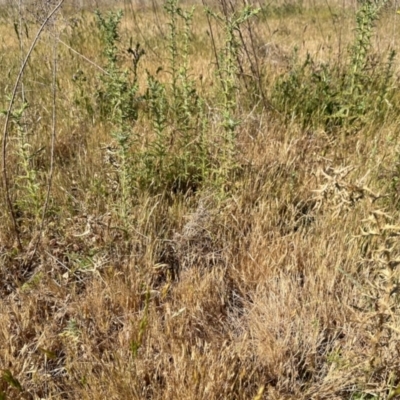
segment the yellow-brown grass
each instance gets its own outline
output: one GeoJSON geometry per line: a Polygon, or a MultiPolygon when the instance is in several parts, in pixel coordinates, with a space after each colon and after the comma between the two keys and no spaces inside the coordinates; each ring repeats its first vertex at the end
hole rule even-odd
{"type": "MultiPolygon", "coordinates": [[[[40,222],[26,211],[20,221],[25,253],[18,252],[4,200],[1,207],[0,264],[0,398],[17,399],[351,399],[394,398],[400,379],[399,339],[400,333],[396,270],[388,266],[400,256],[396,239],[399,214],[398,121],[394,118],[379,126],[371,122],[353,136],[332,136],[322,130],[303,130],[262,106],[249,111],[243,104],[238,139],[241,161],[244,166],[224,197],[214,187],[188,194],[143,192],[137,195],[127,221],[122,221],[115,205],[115,171],[105,159],[107,147],[115,144],[107,123],[87,114],[72,78],[81,69],[85,74],[84,88],[89,99],[95,95],[98,70],[59,43],[57,117],[57,140],[55,146],[55,169],[49,214],[35,257],[27,266],[25,262],[40,222]]],[[[254,23],[267,92],[275,78],[285,70],[294,46],[299,46],[301,57],[308,52],[321,62],[343,58],[353,37],[354,8],[342,9],[341,2],[327,1],[331,7],[304,7],[303,14],[273,14],[254,23]]],[[[29,108],[27,114],[32,152],[39,151],[33,160],[44,192],[49,168],[51,120],[51,36],[46,34],[35,50],[24,79],[29,108]]],[[[151,8],[128,7],[126,3],[123,44],[131,37],[142,43],[147,52],[140,70],[154,72],[168,57],[161,31],[166,31],[166,17],[160,9],[157,17],[151,8]]],[[[198,5],[190,55],[190,72],[211,110],[219,95],[206,17],[198,5]]],[[[73,47],[96,64],[104,65],[100,42],[96,37],[92,13],[69,14],[64,18],[78,18],[78,24],[73,30],[65,19],[61,39],[73,47]]],[[[1,108],[8,107],[4,95],[10,93],[19,65],[19,43],[12,27],[10,10],[1,25],[1,108]]],[[[374,40],[375,49],[385,52],[389,44],[396,48],[399,18],[390,8],[381,19],[374,40]]],[[[11,162],[16,156],[12,139],[8,163],[12,185],[20,170],[11,162]]],[[[140,116],[137,125],[145,135],[150,129],[147,119],[140,116]]],[[[210,133],[218,134],[217,121],[209,120],[210,133]]],[[[22,34],[25,52],[30,40],[22,34]]],[[[146,74],[138,77],[143,88],[146,74]]],[[[33,35],[35,24],[27,23],[33,35]]],[[[19,196],[30,197],[20,189],[19,196]]]]}

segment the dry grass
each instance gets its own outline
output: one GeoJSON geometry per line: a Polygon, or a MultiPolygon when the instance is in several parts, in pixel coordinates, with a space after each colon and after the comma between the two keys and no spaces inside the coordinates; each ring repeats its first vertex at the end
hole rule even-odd
{"type": "MultiPolygon", "coordinates": [[[[24,197],[19,216],[24,253],[17,249],[4,201],[1,208],[0,262],[0,398],[19,399],[395,399],[400,381],[400,325],[396,265],[398,256],[399,180],[398,120],[393,117],[378,127],[372,122],[350,137],[334,136],[321,130],[302,130],[296,123],[286,124],[274,111],[239,104],[241,124],[237,135],[242,168],[233,182],[228,182],[225,197],[213,186],[187,193],[137,193],[128,219],[122,221],[115,204],[117,177],[106,155],[114,144],[108,123],[88,114],[81,97],[78,103],[73,77],[80,70],[85,72],[84,96],[93,97],[98,80],[96,68],[60,44],[59,57],[55,167],[49,214],[34,259],[25,263],[39,226],[23,188],[12,195],[24,197]]],[[[285,69],[295,44],[321,61],[338,60],[352,40],[353,7],[344,9],[341,2],[327,1],[331,8],[308,5],[301,14],[271,14],[254,25],[267,89],[285,69]]],[[[25,122],[29,127],[33,169],[37,170],[41,192],[44,188],[50,164],[51,100],[51,36],[45,35],[35,50],[24,80],[29,106],[25,122]]],[[[125,1],[124,39],[135,36],[147,50],[141,69],[154,72],[167,56],[162,34],[165,30],[166,16],[146,8],[130,7],[125,1]]],[[[198,7],[190,59],[191,73],[210,110],[209,130],[218,136],[218,113],[213,114],[215,100],[219,97],[205,16],[198,7]]],[[[103,65],[99,40],[94,37],[93,18],[88,11],[73,15],[68,11],[59,23],[61,39],[96,64],[103,65]],[[71,18],[78,24],[72,30],[71,18]]],[[[4,94],[9,93],[19,66],[19,45],[8,10],[0,26],[1,109],[6,108],[4,94]]],[[[380,22],[373,42],[377,50],[386,51],[389,44],[398,48],[399,17],[389,10],[380,22]]],[[[19,173],[14,138],[10,141],[9,168],[14,180],[19,173]]],[[[150,124],[140,115],[137,125],[145,136],[150,124]]],[[[24,48],[31,41],[24,35],[24,48]]],[[[34,32],[33,22],[26,27],[34,32]]]]}

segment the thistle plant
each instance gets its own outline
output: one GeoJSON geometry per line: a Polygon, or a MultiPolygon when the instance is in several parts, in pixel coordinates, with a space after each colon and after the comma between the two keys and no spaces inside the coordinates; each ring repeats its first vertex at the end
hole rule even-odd
{"type": "Polygon", "coordinates": [[[356,15],[356,34],[355,41],[352,47],[351,54],[351,62],[349,68],[349,73],[348,77],[350,82],[348,88],[350,96],[361,89],[360,84],[362,81],[364,76],[364,72],[367,66],[368,57],[371,47],[371,43],[374,25],[378,18],[380,11],[389,0],[382,0],[378,2],[371,0],[362,0],[361,6],[356,15]]]}
{"type": "Polygon", "coordinates": [[[142,156],[142,162],[144,166],[143,171],[139,177],[142,187],[147,187],[158,188],[162,171],[169,167],[165,165],[168,151],[168,133],[167,135],[168,109],[169,106],[167,98],[165,85],[160,82],[153,75],[148,74],[147,81],[147,91],[146,98],[148,106],[148,113],[155,138],[151,142],[142,156]]]}
{"type": "Polygon", "coordinates": [[[167,41],[168,54],[166,70],[170,78],[168,82],[162,82],[158,76],[158,72],[165,70],[161,66],[155,76],[148,73],[146,97],[148,108],[148,116],[153,127],[154,139],[150,142],[141,158],[145,168],[142,175],[146,177],[144,182],[154,190],[169,189],[175,191],[185,191],[196,188],[200,182],[205,180],[207,172],[204,148],[207,146],[205,142],[203,112],[204,104],[197,93],[194,82],[190,75],[189,57],[191,42],[191,31],[194,8],[187,11],[180,8],[177,0],[168,0],[164,7],[169,19],[167,41]]]}
{"type": "Polygon", "coordinates": [[[240,49],[240,43],[237,38],[237,34],[243,24],[258,13],[260,9],[255,9],[249,6],[245,6],[241,11],[232,15],[220,15],[207,8],[205,12],[223,25],[225,38],[224,39],[224,46],[217,59],[217,64],[218,68],[217,75],[222,91],[221,111],[222,115],[222,125],[224,133],[223,140],[223,144],[220,156],[221,163],[217,173],[219,184],[226,181],[231,170],[235,167],[236,145],[236,131],[240,122],[236,117],[236,111],[238,100],[239,85],[237,77],[240,71],[239,53],[240,49]]]}
{"type": "MultiPolygon", "coordinates": [[[[17,193],[15,205],[20,214],[28,210],[33,219],[38,222],[41,206],[41,195],[39,181],[37,173],[32,164],[32,147],[28,139],[28,133],[26,129],[26,125],[23,121],[25,113],[29,106],[26,101],[21,103],[19,108],[12,111],[10,115],[11,126],[10,131],[15,131],[15,155],[18,160],[19,169],[15,181],[15,188],[17,193]]],[[[7,114],[4,110],[2,113],[7,114]]]]}
{"type": "Polygon", "coordinates": [[[337,127],[343,128],[341,132],[352,132],[363,126],[369,121],[379,122],[386,116],[391,107],[391,99],[394,93],[393,67],[394,69],[395,52],[391,49],[385,61],[381,56],[376,65],[372,65],[372,39],[376,22],[383,8],[387,4],[387,0],[376,1],[365,0],[360,3],[355,20],[355,37],[346,61],[342,66],[334,62],[316,63],[309,53],[302,63],[295,53],[288,73],[275,83],[272,98],[273,105],[286,116],[288,120],[297,120],[305,127],[312,126],[322,126],[330,131],[337,127]]]}
{"type": "Polygon", "coordinates": [[[177,24],[178,14],[179,9],[178,6],[178,0],[167,0],[164,7],[166,11],[170,18],[168,24],[169,30],[168,37],[169,61],[169,65],[170,69],[169,72],[171,76],[171,87],[174,100],[177,98],[177,90],[178,68],[178,28],[177,24]]]}
{"type": "MultiPolygon", "coordinates": [[[[379,13],[388,0],[375,1],[371,0],[365,0],[361,2],[361,6],[356,15],[356,34],[355,41],[352,47],[350,56],[351,60],[348,69],[347,79],[345,81],[345,95],[348,99],[348,104],[344,106],[340,112],[348,118],[351,114],[358,116],[364,114],[368,105],[365,101],[365,92],[366,87],[372,78],[367,71],[368,67],[368,57],[370,53],[372,36],[375,24],[379,16],[379,13]]],[[[386,71],[386,78],[390,79],[392,64],[395,52],[391,52],[389,67],[389,71],[386,71]]],[[[386,93],[380,93],[381,99],[386,93]]],[[[386,89],[386,80],[384,89],[386,89]]]]}
{"type": "Polygon", "coordinates": [[[16,138],[18,143],[16,147],[20,168],[16,181],[19,193],[16,203],[18,208],[21,210],[29,210],[33,217],[38,223],[41,207],[41,193],[37,171],[33,168],[32,161],[32,147],[29,142],[28,137],[28,133],[25,128],[22,119],[25,112],[28,107],[28,103],[23,103],[19,110],[15,110],[12,114],[12,121],[17,133],[16,138]],[[21,193],[25,191],[25,195],[21,193]]]}
{"type": "Polygon", "coordinates": [[[105,69],[108,73],[101,76],[102,87],[98,91],[98,100],[100,108],[100,115],[113,125],[112,135],[118,144],[119,165],[118,170],[121,200],[120,211],[124,221],[128,215],[133,183],[133,154],[130,150],[134,140],[133,133],[133,125],[138,116],[138,65],[144,53],[139,44],[133,49],[132,44],[127,51],[132,54],[132,69],[124,69],[120,66],[120,62],[117,45],[120,40],[119,28],[123,14],[122,11],[111,12],[104,17],[98,10],[95,17],[104,43],[104,53],[107,63],[105,69]]]}

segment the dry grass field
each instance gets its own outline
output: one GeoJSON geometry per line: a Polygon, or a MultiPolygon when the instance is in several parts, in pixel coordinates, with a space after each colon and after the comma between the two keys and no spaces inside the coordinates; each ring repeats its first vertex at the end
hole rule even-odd
{"type": "Polygon", "coordinates": [[[400,19],[395,1],[288,0],[243,2],[227,0],[144,2],[102,2],[98,9],[67,1],[15,1],[0,8],[0,109],[2,178],[0,188],[0,399],[80,399],[84,400],[167,399],[189,400],[260,399],[400,399],[400,108],[399,81],[400,19]]]}

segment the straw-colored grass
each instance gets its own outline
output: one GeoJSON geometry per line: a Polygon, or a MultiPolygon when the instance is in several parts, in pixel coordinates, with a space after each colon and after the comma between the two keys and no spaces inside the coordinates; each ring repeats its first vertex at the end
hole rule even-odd
{"type": "MultiPolygon", "coordinates": [[[[43,35],[31,56],[15,106],[19,107],[22,88],[30,105],[21,119],[30,156],[28,167],[23,167],[19,132],[11,123],[7,154],[9,185],[23,250],[18,245],[2,185],[0,216],[0,399],[305,399],[395,399],[400,391],[400,320],[397,264],[400,255],[398,115],[390,110],[380,124],[371,119],[354,131],[344,127],[331,131],[321,126],[307,126],[260,101],[252,103],[242,84],[235,114],[240,122],[236,131],[236,163],[225,182],[211,183],[218,171],[210,173],[209,180],[182,192],[173,185],[135,189],[125,218],[120,211],[121,176],[118,143],[111,133],[115,121],[101,118],[94,102],[98,90],[106,63],[92,10],[75,11],[65,8],[43,35]],[[42,212],[51,165],[53,49],[55,35],[75,51],[58,42],[54,172],[46,217],[41,227],[42,212]],[[36,172],[30,180],[25,176],[26,169],[36,172]],[[33,198],[39,199],[39,210],[35,209],[33,198]]],[[[319,4],[304,2],[300,11],[290,12],[289,2],[279,2],[270,13],[259,15],[251,22],[266,96],[272,93],[275,81],[289,70],[293,49],[297,45],[301,59],[309,52],[317,63],[342,63],[354,36],[356,6],[328,0],[319,4]]],[[[124,66],[129,66],[129,38],[141,43],[146,52],[140,64],[139,96],[145,96],[147,70],[163,81],[168,83],[168,18],[163,9],[123,3],[122,36],[118,51],[125,56],[124,66]]],[[[215,167],[221,142],[222,99],[206,15],[198,2],[189,47],[189,73],[207,110],[208,155],[215,167]]],[[[29,14],[15,6],[3,10],[0,28],[0,109],[6,109],[18,70],[38,27],[29,14]],[[24,28],[18,41],[13,24],[24,28]]],[[[389,47],[398,50],[400,17],[389,5],[378,21],[372,41],[374,54],[387,54],[389,47]]],[[[155,136],[145,100],[134,124],[142,149],[155,136]]],[[[223,42],[224,32],[213,22],[218,46],[223,42]]],[[[394,95],[391,108],[398,111],[400,96],[394,95]]],[[[397,90],[398,61],[394,61],[394,84],[397,90]]]]}

